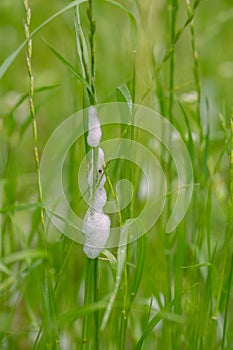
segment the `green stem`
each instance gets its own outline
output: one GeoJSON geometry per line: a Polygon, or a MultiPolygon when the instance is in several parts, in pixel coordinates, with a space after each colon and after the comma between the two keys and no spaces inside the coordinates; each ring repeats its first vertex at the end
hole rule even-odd
{"type": "MultiPolygon", "coordinates": [[[[175,59],[175,54],[174,47],[175,49],[176,31],[176,22],[177,18],[178,6],[177,0],[171,0],[171,14],[170,35],[170,45],[172,49],[170,57],[169,76],[169,98],[168,113],[169,121],[172,125],[173,121],[173,114],[174,94],[174,81],[175,59]]],[[[168,192],[172,191],[171,190],[171,172],[172,160],[170,156],[169,156],[167,169],[168,177],[168,192]]],[[[168,217],[169,217],[171,210],[171,199],[172,198],[168,197],[168,217]]],[[[169,144],[171,144],[171,135],[169,135],[169,144]]]]}
{"type": "Polygon", "coordinates": [[[177,18],[178,6],[177,0],[171,0],[171,17],[170,38],[170,45],[172,49],[172,50],[170,58],[170,62],[169,85],[169,120],[172,124],[173,120],[173,113],[174,93],[174,75],[175,59],[174,50],[176,38],[176,22],[177,18]]]}
{"type": "Polygon", "coordinates": [[[119,350],[125,350],[126,335],[127,325],[128,319],[127,312],[126,310],[122,310],[120,322],[120,337],[119,346],[119,350]]]}
{"type": "MultiPolygon", "coordinates": [[[[95,22],[93,18],[93,4],[92,0],[88,0],[88,6],[87,13],[89,21],[90,26],[89,41],[91,56],[90,71],[90,76],[88,73],[87,67],[85,63],[84,50],[81,45],[82,59],[84,63],[85,78],[88,80],[91,85],[91,93],[87,91],[90,103],[90,105],[95,105],[96,101],[95,84],[95,63],[94,42],[95,26],[95,22]]],[[[86,268],[85,285],[85,297],[84,304],[87,305],[98,301],[98,258],[91,260],[87,258],[86,268]]],[[[90,316],[85,316],[83,322],[82,349],[89,349],[91,337],[93,336],[93,333],[91,333],[91,321],[90,316]]],[[[98,147],[94,147],[92,150],[93,181],[92,186],[92,195],[90,205],[92,207],[94,200],[97,187],[97,179],[98,151],[98,147]]],[[[99,315],[97,310],[94,313],[94,349],[97,350],[99,349],[99,315]]],[[[80,35],[80,41],[82,44],[82,39],[80,35]]]]}
{"type": "MultiPolygon", "coordinates": [[[[171,0],[170,28],[170,44],[171,50],[169,70],[169,92],[168,115],[169,121],[172,125],[173,121],[173,115],[174,93],[174,84],[175,62],[175,53],[174,48],[175,50],[176,34],[176,24],[178,8],[178,0],[171,0]]],[[[172,189],[172,159],[169,154],[167,167],[168,187],[168,193],[171,193],[172,189]]],[[[166,257],[167,274],[167,278],[171,278],[170,270],[171,272],[171,265],[170,256],[169,253],[166,257]]],[[[167,219],[170,215],[171,211],[172,200],[171,196],[168,196],[167,207],[167,219]]],[[[165,301],[168,303],[171,299],[171,291],[169,286],[167,289],[167,293],[165,301]]],[[[165,250],[170,249],[167,245],[169,244],[169,240],[167,237],[164,238],[165,250]]],[[[168,142],[171,148],[171,133],[167,136],[169,137],[168,142]]]]}
{"type": "Polygon", "coordinates": [[[43,201],[42,189],[40,169],[40,164],[38,148],[38,137],[37,124],[35,112],[34,99],[34,77],[31,64],[32,58],[32,40],[30,37],[31,12],[30,4],[28,0],[24,0],[24,5],[26,13],[26,19],[24,24],[25,36],[28,42],[27,46],[26,61],[28,74],[30,82],[29,101],[30,112],[32,120],[32,128],[34,144],[34,154],[36,169],[37,178],[38,194],[38,199],[41,205],[40,213],[40,217],[43,235],[43,238],[45,249],[47,245],[46,241],[45,228],[44,218],[43,201]]]}
{"type": "Polygon", "coordinates": [[[92,163],[93,167],[93,178],[92,191],[91,206],[92,207],[94,200],[97,188],[97,176],[98,168],[97,170],[98,160],[98,147],[95,147],[92,149],[93,153],[92,163]]]}
{"type": "Polygon", "coordinates": [[[186,0],[186,8],[188,16],[191,19],[189,24],[191,36],[191,42],[193,57],[193,74],[195,82],[197,94],[197,104],[196,111],[198,124],[199,128],[199,133],[200,141],[202,144],[203,138],[203,133],[201,119],[200,105],[201,95],[201,86],[200,82],[199,65],[199,58],[198,53],[196,47],[195,35],[194,24],[194,16],[195,10],[198,5],[198,1],[197,3],[196,1],[195,8],[191,9],[190,2],[190,0],[186,0]]]}
{"type": "MultiPolygon", "coordinates": [[[[87,306],[97,302],[98,300],[98,258],[93,260],[86,257],[85,280],[85,288],[84,305],[87,306]]],[[[92,332],[93,320],[93,316],[88,314],[84,316],[83,322],[82,333],[82,340],[81,349],[89,350],[92,344],[95,350],[99,350],[99,318],[98,311],[94,311],[94,332],[92,332]]]]}
{"type": "Polygon", "coordinates": [[[94,38],[96,27],[95,21],[93,17],[93,0],[88,0],[88,6],[87,13],[89,21],[90,26],[89,39],[90,47],[91,59],[91,63],[90,68],[91,66],[91,73],[90,71],[91,76],[90,83],[91,81],[92,96],[90,96],[91,100],[92,101],[90,101],[92,105],[94,104],[96,99],[95,86],[95,53],[94,42],[94,38]]]}
{"type": "MultiPolygon", "coordinates": [[[[93,294],[93,303],[96,303],[98,300],[98,293],[99,295],[98,286],[98,258],[95,258],[93,262],[93,283],[94,287],[93,294]]],[[[95,350],[99,350],[99,316],[98,311],[96,311],[94,312],[95,330],[95,350]]]]}
{"type": "MultiPolygon", "coordinates": [[[[232,233],[233,219],[233,115],[231,115],[231,144],[230,165],[230,186],[229,205],[228,220],[226,229],[225,244],[225,248],[227,252],[229,252],[230,242],[232,233]]],[[[231,286],[233,270],[233,255],[232,253],[231,260],[231,265],[229,274],[229,278],[227,292],[227,297],[225,307],[225,312],[223,330],[222,343],[221,350],[223,350],[225,345],[226,332],[229,307],[230,296],[231,290],[231,286]]],[[[223,273],[226,271],[228,253],[226,255],[223,273]]]]}
{"type": "MultiPolygon", "coordinates": [[[[228,216],[225,233],[225,238],[223,250],[226,252],[224,258],[221,275],[219,283],[219,287],[217,296],[215,312],[214,317],[217,318],[221,297],[223,292],[223,288],[224,278],[227,268],[227,264],[229,256],[230,244],[232,234],[233,218],[233,118],[231,115],[231,143],[230,166],[230,188],[229,193],[230,193],[229,197],[228,216]]],[[[223,329],[223,334],[222,339],[221,350],[225,349],[224,348],[226,335],[226,328],[228,315],[228,311],[231,283],[232,279],[233,267],[233,254],[231,257],[231,266],[229,274],[229,278],[227,294],[227,298],[225,306],[225,313],[223,329]]]]}
{"type": "MultiPolygon", "coordinates": [[[[92,281],[91,280],[91,260],[88,258],[86,258],[85,278],[85,288],[84,301],[84,305],[89,305],[91,302],[92,281]]],[[[82,342],[81,349],[83,350],[83,349],[87,350],[89,349],[90,331],[89,333],[90,327],[90,317],[89,315],[85,315],[83,320],[82,337],[82,342]]]]}
{"type": "Polygon", "coordinates": [[[227,292],[227,297],[225,307],[225,312],[223,328],[223,334],[222,339],[221,350],[224,350],[226,336],[227,324],[229,308],[230,297],[231,291],[232,278],[233,272],[233,253],[231,259],[231,264],[229,276],[227,292]]]}
{"type": "Polygon", "coordinates": [[[232,214],[233,204],[233,111],[232,111],[230,123],[231,125],[231,147],[230,164],[230,197],[229,199],[230,203],[229,208],[230,206],[230,211],[232,214]]]}
{"type": "MultiPolygon", "coordinates": [[[[40,168],[40,163],[38,147],[38,136],[36,116],[34,101],[34,77],[32,67],[32,41],[30,32],[31,16],[31,9],[29,0],[24,0],[24,6],[26,14],[26,17],[24,25],[25,36],[27,41],[26,62],[28,75],[30,82],[29,101],[29,105],[32,122],[32,129],[34,145],[34,155],[36,170],[37,178],[37,182],[38,200],[40,204],[40,222],[42,230],[42,239],[45,251],[47,251],[47,246],[45,225],[44,218],[43,199],[41,179],[40,168]]],[[[46,261],[44,265],[44,281],[42,291],[42,308],[44,312],[44,317],[43,321],[44,325],[45,341],[51,346],[55,349],[59,349],[59,340],[57,322],[55,308],[54,291],[53,291],[51,279],[48,266],[48,261],[46,261]]],[[[37,335],[36,344],[39,339],[42,329],[42,325],[37,335]]]]}

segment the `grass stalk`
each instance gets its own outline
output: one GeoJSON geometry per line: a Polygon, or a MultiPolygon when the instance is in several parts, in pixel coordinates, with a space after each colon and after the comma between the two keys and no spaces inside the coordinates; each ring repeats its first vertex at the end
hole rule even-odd
{"type": "Polygon", "coordinates": [[[43,239],[45,248],[47,247],[45,232],[44,214],[43,205],[43,200],[41,180],[40,169],[40,164],[38,146],[38,131],[35,111],[34,100],[34,92],[35,88],[34,83],[34,77],[32,67],[32,40],[30,37],[31,12],[29,0],[24,0],[24,6],[26,14],[26,18],[24,23],[24,27],[25,35],[27,42],[26,63],[30,84],[29,99],[29,103],[30,111],[32,122],[32,128],[34,144],[34,156],[36,168],[38,192],[38,200],[41,204],[40,213],[40,218],[43,235],[43,239]]]}
{"type": "MultiPolygon", "coordinates": [[[[0,16],[3,39],[0,43],[1,62],[0,69],[1,88],[0,135],[0,349],[7,349],[109,349],[114,350],[137,349],[213,349],[230,350],[233,336],[231,311],[233,276],[232,240],[233,222],[233,146],[233,122],[226,118],[232,111],[230,79],[233,65],[225,59],[230,55],[230,23],[233,13],[228,0],[219,1],[217,8],[201,0],[131,1],[109,0],[77,0],[61,7],[48,2],[43,11],[39,11],[42,2],[8,0],[7,5],[0,1],[0,16]],[[64,238],[49,221],[44,210],[45,190],[43,186],[44,173],[40,173],[40,147],[63,119],[83,108],[83,117],[86,161],[89,174],[91,165],[96,169],[98,147],[94,149],[87,143],[88,127],[88,107],[97,104],[97,95],[105,102],[124,102],[117,112],[127,124],[103,125],[103,142],[115,138],[126,138],[140,143],[153,153],[165,174],[168,186],[165,196],[158,176],[152,185],[150,162],[143,152],[136,155],[145,165],[145,179],[148,171],[149,196],[155,195],[165,199],[165,209],[156,225],[151,229],[148,246],[146,235],[129,245],[124,244],[135,237],[140,218],[132,219],[144,210],[146,192],[139,167],[126,159],[109,161],[104,168],[109,196],[114,199],[105,208],[116,208],[111,215],[112,227],[119,225],[120,239],[127,239],[116,248],[105,249],[99,259],[83,259],[82,248],[69,238],[64,238]],[[137,100],[147,108],[155,108],[176,127],[185,144],[191,159],[195,176],[195,185],[191,204],[185,217],[174,232],[169,235],[164,234],[164,227],[176,198],[177,171],[167,149],[160,140],[134,126],[134,104],[137,100]],[[127,179],[134,188],[133,199],[126,208],[120,191],[126,187],[116,184],[122,178],[127,179]],[[72,13],[76,9],[75,26],[78,65],[74,61],[72,26],[72,13]],[[25,49],[26,64],[19,53],[25,49]],[[49,43],[39,36],[42,30],[49,43]],[[17,42],[23,33],[25,40],[17,42]],[[22,34],[22,16],[25,22],[22,34]],[[13,48],[15,52],[4,57],[13,48]],[[100,51],[96,55],[96,42],[100,51]],[[43,136],[39,126],[43,125],[43,136]]],[[[83,163],[83,147],[79,138],[67,152],[61,173],[65,196],[76,216],[81,218],[86,211],[88,187],[83,196],[77,180],[78,165],[83,163]]],[[[72,224],[67,218],[57,215],[55,207],[50,212],[57,221],[72,224]]],[[[158,131],[163,140],[168,138],[158,124],[158,131]]],[[[170,145],[175,152],[177,144],[172,136],[170,145]]],[[[100,184],[94,181],[94,193],[100,184]]],[[[79,180],[84,181],[83,174],[78,173],[79,180]]],[[[112,154],[121,154],[120,148],[112,154]]],[[[54,149],[54,156],[60,155],[54,149]]]]}
{"type": "MultiPolygon", "coordinates": [[[[86,258],[85,277],[85,288],[84,301],[84,305],[90,305],[92,301],[92,289],[93,287],[91,277],[91,260],[88,258],[86,258]]],[[[88,350],[89,348],[89,344],[91,336],[90,332],[91,328],[90,316],[89,315],[85,315],[83,319],[82,332],[82,340],[81,349],[85,349],[88,350]]]]}
{"type": "MultiPolygon", "coordinates": [[[[33,51],[32,44],[32,40],[30,36],[31,14],[31,8],[29,0],[24,0],[24,5],[26,16],[25,20],[24,25],[25,36],[27,41],[26,62],[28,75],[30,83],[29,100],[29,105],[32,123],[32,129],[34,145],[34,156],[36,169],[37,181],[38,200],[40,204],[40,220],[43,245],[46,252],[47,250],[47,244],[45,227],[43,203],[42,186],[41,181],[40,168],[40,164],[38,146],[38,132],[34,100],[34,92],[35,88],[34,83],[34,76],[32,66],[32,55],[33,51]]],[[[44,322],[44,331],[46,339],[47,346],[51,346],[55,349],[59,349],[59,340],[57,324],[56,320],[55,305],[54,293],[48,268],[48,264],[47,259],[44,264],[44,279],[42,295],[42,304],[44,315],[43,314],[44,322]]],[[[38,340],[40,335],[42,328],[40,328],[37,338],[38,340]]]]}
{"type": "Polygon", "coordinates": [[[229,308],[231,289],[232,284],[233,268],[233,255],[232,253],[231,259],[229,275],[227,289],[227,293],[225,307],[225,313],[224,317],[223,330],[221,346],[221,350],[224,350],[225,346],[227,331],[227,324],[229,312],[229,308]]]}
{"type": "MultiPolygon", "coordinates": [[[[85,279],[85,290],[84,305],[89,306],[98,301],[98,258],[91,260],[93,259],[86,258],[85,279]]],[[[94,323],[93,320],[92,314],[88,314],[84,316],[83,320],[82,335],[82,341],[81,348],[87,350],[92,348],[99,349],[99,317],[98,312],[94,312],[94,323]]]]}
{"type": "Polygon", "coordinates": [[[178,1],[176,0],[171,0],[171,4],[170,25],[170,41],[171,53],[169,62],[169,101],[168,112],[169,120],[172,124],[173,122],[173,113],[174,93],[174,83],[175,63],[175,53],[176,31],[176,25],[178,9],[178,1]]]}
{"type": "MultiPolygon", "coordinates": [[[[93,0],[88,0],[87,15],[89,22],[89,36],[90,58],[90,73],[88,70],[88,64],[85,57],[84,38],[82,34],[78,10],[77,13],[78,35],[79,47],[81,51],[80,59],[83,70],[84,77],[91,86],[91,93],[87,89],[87,93],[90,105],[95,105],[96,101],[95,80],[95,55],[94,40],[96,24],[93,15],[93,0]]],[[[98,302],[98,257],[92,261],[88,258],[86,258],[85,287],[85,294],[84,305],[98,302]]],[[[90,315],[85,315],[83,320],[82,343],[82,349],[89,349],[91,339],[93,339],[94,349],[99,350],[99,315],[98,310],[93,311],[94,319],[93,333],[90,332],[90,315]]],[[[98,152],[98,147],[94,147],[92,151],[93,153],[93,179],[91,205],[93,203],[95,196],[97,184],[97,179],[95,174],[97,174],[98,152]]],[[[89,148],[87,144],[87,135],[86,133],[85,141],[86,147],[87,152],[89,148]]],[[[86,124],[86,119],[84,114],[84,129],[86,124]]]]}
{"type": "MultiPolygon", "coordinates": [[[[168,119],[171,124],[173,123],[174,90],[175,68],[175,49],[176,35],[176,31],[178,8],[178,0],[171,0],[167,3],[169,3],[170,16],[169,20],[170,24],[170,36],[169,40],[170,40],[169,44],[170,48],[169,63],[168,100],[168,119]]],[[[169,154],[168,158],[166,170],[167,174],[167,183],[168,193],[170,193],[172,188],[172,159],[169,154]]],[[[171,261],[170,254],[166,254],[166,274],[169,281],[171,280],[171,261]]],[[[171,293],[170,284],[168,282],[165,295],[165,302],[168,303],[171,301],[171,293]]],[[[166,208],[167,212],[166,218],[169,218],[171,211],[172,202],[172,198],[168,195],[167,204],[166,208]]],[[[163,237],[164,243],[164,251],[170,250],[170,241],[168,237],[163,237]]],[[[171,140],[172,135],[168,135],[169,139],[168,138],[169,147],[171,147],[172,139],[171,140]]]]}
{"type": "Polygon", "coordinates": [[[193,74],[196,87],[197,97],[196,109],[197,121],[199,129],[199,136],[200,144],[202,143],[203,139],[203,129],[201,121],[201,112],[200,108],[201,96],[201,85],[200,81],[199,64],[199,57],[198,52],[196,46],[196,40],[194,24],[194,14],[197,7],[200,1],[196,1],[192,9],[191,7],[190,0],[186,0],[186,8],[188,16],[190,19],[189,25],[190,29],[191,37],[191,43],[193,58],[193,74]]]}
{"type": "MultiPolygon", "coordinates": [[[[173,114],[174,94],[174,86],[175,64],[175,53],[176,31],[176,25],[178,9],[178,1],[176,0],[170,0],[170,43],[171,53],[169,59],[169,87],[168,110],[168,118],[170,123],[172,124],[173,122],[173,114]]],[[[172,191],[171,190],[171,172],[172,160],[170,156],[169,155],[167,167],[168,181],[168,192],[172,191]]],[[[167,215],[168,218],[171,212],[171,199],[172,198],[168,197],[167,207],[168,217],[167,215]]],[[[169,144],[171,144],[171,135],[169,135],[169,144]]]]}
{"type": "Polygon", "coordinates": [[[93,15],[93,0],[88,0],[88,6],[87,13],[89,21],[90,30],[89,34],[90,54],[91,58],[90,59],[91,62],[90,67],[90,82],[92,91],[92,95],[90,97],[90,104],[93,106],[96,100],[95,83],[95,54],[94,39],[96,27],[96,24],[93,15]]]}
{"type": "MultiPolygon", "coordinates": [[[[95,258],[93,262],[93,284],[94,288],[93,295],[93,302],[94,304],[98,302],[99,298],[99,291],[98,272],[98,258],[95,258]]],[[[95,337],[95,349],[98,350],[99,350],[99,314],[97,310],[94,314],[95,332],[94,331],[95,337]]]]}
{"type": "MultiPolygon", "coordinates": [[[[231,239],[233,223],[233,115],[232,113],[230,122],[231,128],[231,141],[230,164],[230,170],[229,201],[229,205],[228,220],[226,228],[225,245],[225,249],[226,253],[224,263],[222,276],[222,278],[227,269],[227,266],[228,258],[230,254],[230,250],[229,248],[231,239]]],[[[230,257],[230,267],[228,281],[227,289],[227,293],[225,307],[225,311],[223,327],[222,341],[221,346],[221,350],[224,350],[226,338],[227,330],[227,324],[229,311],[229,307],[231,288],[232,283],[233,267],[233,253],[230,257]]]]}

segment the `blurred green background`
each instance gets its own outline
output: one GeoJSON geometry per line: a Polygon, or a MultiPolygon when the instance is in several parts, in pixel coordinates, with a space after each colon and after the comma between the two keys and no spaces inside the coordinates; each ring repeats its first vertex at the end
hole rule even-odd
{"type": "MultiPolygon", "coordinates": [[[[176,310],[169,310],[175,319],[164,316],[163,320],[147,339],[143,349],[218,349],[233,349],[233,318],[230,312],[226,326],[226,338],[223,345],[225,305],[232,309],[232,293],[230,275],[232,244],[232,225],[225,236],[226,222],[230,220],[229,207],[230,186],[233,181],[230,176],[230,118],[232,113],[233,49],[232,41],[233,23],[233,6],[231,0],[201,0],[194,12],[194,26],[195,36],[191,36],[189,24],[184,27],[187,17],[186,1],[176,1],[178,8],[176,27],[177,32],[181,27],[181,34],[175,45],[173,100],[173,123],[180,132],[192,156],[196,186],[192,203],[186,219],[177,232],[168,237],[162,231],[160,224],[148,235],[147,259],[141,283],[129,324],[126,349],[134,349],[152,312],[177,293],[182,303],[176,310]],[[201,88],[200,105],[201,121],[197,121],[197,89],[193,73],[194,59],[192,49],[193,39],[198,55],[198,68],[201,88]],[[193,134],[193,146],[189,144],[188,125],[193,134]],[[212,251],[208,253],[206,237],[209,233],[212,251]],[[186,316],[184,323],[175,318],[177,314],[186,316]],[[204,134],[202,141],[199,136],[201,128],[204,134]],[[188,124],[181,109],[186,113],[188,124]],[[186,268],[194,265],[198,268],[186,268]]],[[[29,205],[37,201],[37,178],[35,169],[34,148],[28,99],[29,85],[26,63],[26,47],[19,54],[0,81],[0,211],[1,240],[0,245],[1,263],[0,296],[1,300],[0,317],[1,349],[33,349],[43,315],[41,305],[41,286],[43,278],[43,257],[30,258],[27,251],[41,247],[38,211],[29,205]],[[19,258],[11,255],[21,251],[26,253],[19,258]],[[26,206],[24,211],[20,206],[23,202],[26,206]]],[[[135,102],[156,110],[169,119],[169,85],[171,56],[162,62],[170,44],[170,37],[172,0],[152,0],[118,1],[135,16],[137,23],[137,42],[135,51],[128,16],[123,10],[104,0],[96,0],[94,4],[94,15],[96,23],[95,47],[96,67],[96,90],[98,103],[117,101],[116,89],[126,83],[132,92],[132,79],[134,60],[136,60],[135,102]]],[[[67,69],[48,47],[47,42],[81,73],[74,26],[75,11],[73,7],[56,18],[33,37],[32,67],[35,80],[35,100],[39,154],[41,155],[50,135],[62,121],[83,107],[83,85],[67,69]]],[[[84,258],[82,247],[57,234],[58,239],[49,241],[49,268],[53,284],[59,283],[54,302],[58,318],[61,349],[79,349],[82,319],[66,313],[83,305],[84,271],[84,258]]],[[[0,64],[25,40],[23,24],[25,19],[23,0],[0,0],[0,64]]],[[[64,0],[32,0],[31,5],[32,15],[31,30],[36,29],[43,21],[70,3],[64,0]]],[[[105,261],[100,260],[100,274],[101,298],[111,292],[114,280],[110,268],[105,261]]],[[[68,166],[70,175],[68,190],[72,200],[76,186],[77,166],[84,156],[70,152],[68,166]]],[[[114,311],[108,329],[102,332],[102,349],[117,349],[114,318],[119,310],[114,311]]],[[[87,3],[80,5],[82,27],[87,41],[89,28],[86,12],[87,3]]],[[[37,348],[44,349],[49,348],[43,338],[37,348]]],[[[50,225],[51,232],[56,230],[50,225]]]]}

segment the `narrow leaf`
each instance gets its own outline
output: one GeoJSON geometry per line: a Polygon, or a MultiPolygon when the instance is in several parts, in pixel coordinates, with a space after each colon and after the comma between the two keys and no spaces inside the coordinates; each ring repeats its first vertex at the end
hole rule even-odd
{"type": "Polygon", "coordinates": [[[130,22],[131,32],[132,40],[134,48],[136,45],[137,25],[136,18],[134,16],[129,10],[120,3],[114,0],[105,0],[106,2],[111,4],[123,10],[128,16],[130,22]]]}
{"type": "Polygon", "coordinates": [[[27,249],[29,250],[25,250],[13,253],[2,258],[2,263],[7,264],[9,264],[17,262],[21,260],[24,260],[34,258],[34,259],[41,258],[46,258],[48,257],[46,251],[37,249],[27,249]]]}
{"type": "Polygon", "coordinates": [[[76,69],[60,54],[44,39],[44,40],[46,44],[49,48],[54,54],[65,66],[74,76],[80,80],[87,89],[91,92],[91,89],[89,85],[86,80],[82,77],[80,73],[78,73],[76,69]]]}
{"type": "Polygon", "coordinates": [[[42,23],[34,30],[31,33],[28,39],[28,40],[24,40],[15,51],[4,60],[0,67],[0,79],[2,79],[2,78],[6,72],[18,55],[26,45],[28,41],[29,40],[36,34],[48,24],[56,18],[68,10],[78,5],[87,1],[88,0],[77,0],[72,2],[59,11],[54,14],[42,23]]]}
{"type": "Polygon", "coordinates": [[[82,71],[83,76],[88,82],[89,80],[89,74],[90,70],[89,63],[89,58],[86,40],[82,29],[80,18],[79,10],[79,6],[77,6],[76,13],[75,22],[75,26],[76,32],[75,30],[76,38],[76,44],[82,71]]]}
{"type": "Polygon", "coordinates": [[[114,288],[113,292],[111,296],[102,320],[101,329],[102,330],[104,329],[107,323],[111,313],[113,306],[119,287],[123,272],[125,263],[127,247],[126,246],[128,238],[129,230],[131,225],[134,220],[127,220],[121,230],[119,243],[118,252],[118,263],[117,268],[116,279],[114,288]]]}
{"type": "Polygon", "coordinates": [[[126,102],[128,105],[130,112],[131,115],[133,111],[133,104],[130,92],[127,85],[126,84],[120,85],[122,86],[117,87],[117,93],[118,101],[121,102],[126,102]]]}
{"type": "Polygon", "coordinates": [[[142,348],[144,340],[145,340],[147,336],[151,333],[154,328],[162,319],[166,319],[168,317],[164,317],[166,316],[165,311],[173,305],[174,305],[174,300],[169,303],[155,315],[147,325],[144,330],[142,335],[137,344],[135,348],[135,350],[139,350],[142,348]]]}

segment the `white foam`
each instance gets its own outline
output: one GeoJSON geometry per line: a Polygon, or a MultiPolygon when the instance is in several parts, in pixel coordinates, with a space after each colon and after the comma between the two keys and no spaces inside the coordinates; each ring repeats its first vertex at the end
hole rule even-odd
{"type": "Polygon", "coordinates": [[[101,211],[98,211],[92,208],[89,208],[85,216],[84,221],[83,228],[83,232],[85,235],[85,244],[83,249],[88,258],[93,259],[99,256],[99,255],[104,248],[109,237],[110,231],[110,226],[111,224],[109,216],[105,214],[101,211]]]}
{"type": "Polygon", "coordinates": [[[96,147],[99,145],[101,138],[102,134],[100,122],[98,117],[96,109],[94,106],[90,106],[88,110],[88,134],[87,141],[90,147],[96,147]]]}
{"type": "MultiPolygon", "coordinates": [[[[109,237],[111,222],[109,216],[103,212],[103,208],[106,203],[107,197],[104,185],[106,181],[106,177],[104,174],[104,151],[100,148],[98,148],[98,155],[96,173],[95,180],[96,178],[96,190],[93,198],[93,192],[94,152],[92,149],[92,163],[90,171],[88,175],[88,183],[90,191],[90,198],[93,200],[86,214],[84,218],[82,230],[85,236],[84,252],[89,259],[96,259],[104,248],[109,237]]],[[[90,146],[97,147],[100,141],[101,135],[101,128],[96,111],[94,107],[89,107],[89,125],[88,142],[90,146]],[[97,133],[94,135],[93,129],[97,133]]]]}

